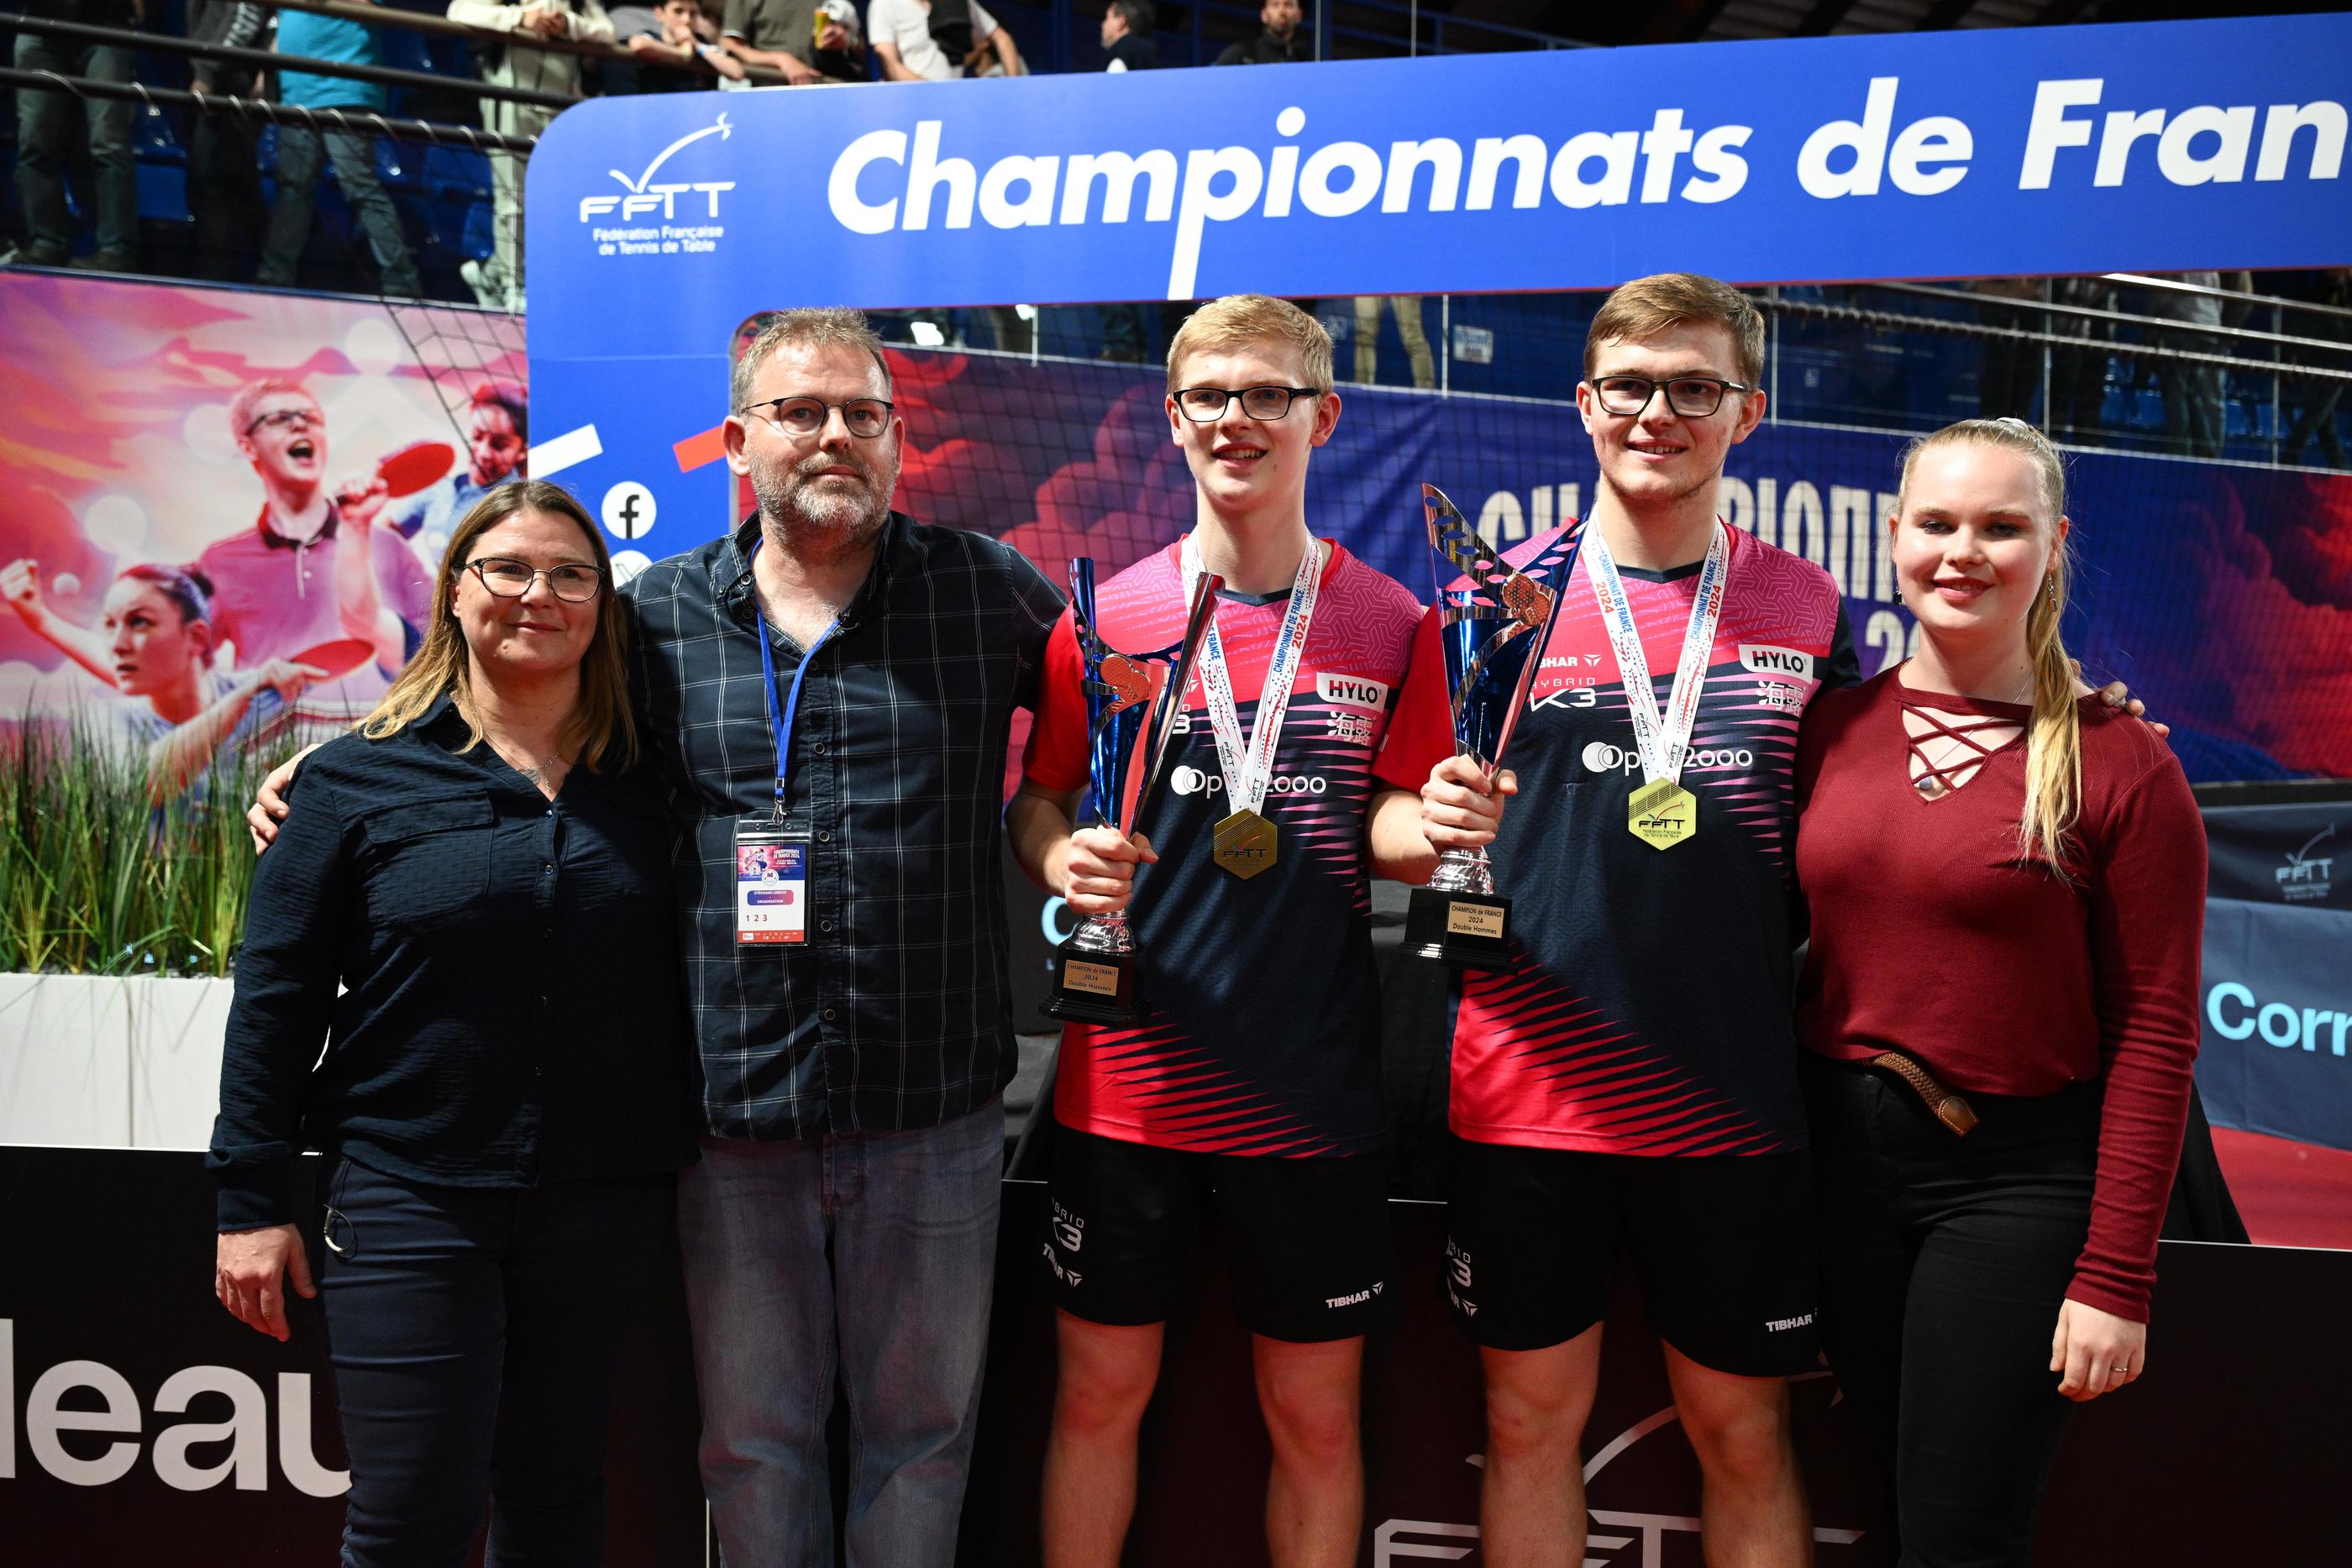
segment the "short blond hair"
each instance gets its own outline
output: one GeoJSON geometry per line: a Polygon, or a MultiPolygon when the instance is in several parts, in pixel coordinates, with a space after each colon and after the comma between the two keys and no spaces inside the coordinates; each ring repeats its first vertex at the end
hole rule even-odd
{"type": "Polygon", "coordinates": [[[1765,324],[1760,313],[1745,294],[1717,279],[1695,274],[1669,272],[1623,283],[1608,296],[1589,327],[1582,368],[1587,380],[1595,372],[1601,345],[1614,341],[1642,342],[1681,326],[1694,323],[1720,325],[1731,333],[1738,359],[1738,378],[1751,390],[1761,386],[1766,340],[1765,324]]]}
{"type": "Polygon", "coordinates": [[[881,373],[885,398],[890,395],[891,379],[880,340],[861,311],[845,308],[806,308],[783,310],[768,319],[735,361],[730,384],[730,408],[738,415],[744,412],[759,370],[778,348],[787,345],[808,348],[844,347],[866,353],[881,373]]]}
{"type": "Polygon", "coordinates": [[[1334,388],[1332,340],[1328,331],[1315,317],[1284,299],[1255,294],[1224,296],[1207,303],[1186,320],[1170,341],[1167,359],[1167,390],[1177,391],[1179,367],[1186,356],[1197,352],[1228,351],[1271,342],[1295,350],[1301,362],[1303,382],[1324,393],[1334,388]]]}

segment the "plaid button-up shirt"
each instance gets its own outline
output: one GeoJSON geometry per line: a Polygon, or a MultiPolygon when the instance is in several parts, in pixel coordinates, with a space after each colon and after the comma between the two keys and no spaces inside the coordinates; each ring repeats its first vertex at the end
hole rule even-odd
{"type": "Polygon", "coordinates": [[[747,549],[758,538],[756,516],[730,536],[648,567],[625,591],[632,607],[631,680],[639,722],[682,830],[677,869],[680,931],[703,1070],[706,1124],[716,1136],[769,1139],[927,1128],[980,1109],[1003,1090],[1016,1066],[1007,979],[1008,939],[1000,839],[1012,710],[1034,706],[1044,649],[1063,600],[1041,571],[1014,549],[982,535],[920,524],[893,512],[868,578],[808,665],[791,737],[787,816],[811,834],[806,944],[738,946],[733,837],[738,820],[771,817],[778,769],[757,636],[768,636],[779,685],[788,689],[804,652],[761,617],[747,549]]]}

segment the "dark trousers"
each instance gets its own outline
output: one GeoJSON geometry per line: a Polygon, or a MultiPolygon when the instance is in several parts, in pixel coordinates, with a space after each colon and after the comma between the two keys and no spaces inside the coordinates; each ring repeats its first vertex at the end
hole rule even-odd
{"type": "Polygon", "coordinates": [[[356,227],[367,235],[380,271],[380,287],[385,295],[416,298],[422,287],[394,206],[377,176],[372,142],[366,136],[344,131],[320,131],[289,124],[278,127],[276,205],[272,210],[257,280],[268,285],[293,286],[312,224],[316,183],[324,164],[331,162],[356,227]]]}
{"type": "Polygon", "coordinates": [[[411,1184],[342,1160],[329,1182],[322,1315],[352,1477],[341,1563],[347,1568],[458,1568],[489,1504],[488,1568],[593,1568],[602,1559],[607,1410],[619,1364],[646,1302],[675,1190],[673,1177],[560,1183],[538,1189],[476,1189],[411,1184]]]}
{"type": "MultiPolygon", "coordinates": [[[[20,88],[17,92],[17,182],[29,238],[37,245],[62,249],[74,239],[74,222],[67,203],[67,175],[74,138],[86,120],[93,191],[84,193],[95,212],[98,247],[118,256],[134,249],[139,239],[137,185],[132,147],[133,105],[127,101],[91,100],[82,105],[64,93],[20,88]]],[[[132,78],[133,56],[125,48],[25,33],[15,37],[13,56],[16,68],[128,83],[132,78]]]]}
{"type": "Polygon", "coordinates": [[[2033,1100],[1969,1093],[1981,1122],[1966,1138],[1953,1135],[1899,1079],[1874,1069],[1827,1062],[1808,1054],[1804,1062],[1820,1212],[1821,1340],[1864,1434],[1863,1450],[1889,1460],[1902,1568],[2026,1568],[2035,1511],[2071,1410],[2048,1366],[2055,1322],[2089,1224],[2100,1093],[2091,1085],[2033,1100]]]}
{"type": "Polygon", "coordinates": [[[185,190],[197,246],[199,277],[215,281],[238,281],[247,276],[247,256],[258,250],[268,220],[257,165],[257,131],[252,123],[226,114],[192,114],[185,190]]]}

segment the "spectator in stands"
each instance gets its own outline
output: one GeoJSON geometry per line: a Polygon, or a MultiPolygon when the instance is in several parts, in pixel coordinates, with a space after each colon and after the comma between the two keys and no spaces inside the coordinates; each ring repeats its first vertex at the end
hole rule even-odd
{"type": "MultiPolygon", "coordinates": [[[[1980,416],[1989,420],[2005,417],[2031,418],[2042,381],[2043,346],[2033,340],[1992,335],[1984,340],[1979,384],[1980,416]]],[[[2043,314],[1997,301],[2038,302],[2042,298],[2042,280],[2031,277],[1986,277],[1970,280],[1969,289],[1987,299],[1977,308],[1983,323],[1998,331],[2040,330],[2043,314]]]]}
{"type": "MultiPolygon", "coordinates": [[[[2315,437],[2325,464],[2336,469],[2347,466],[2337,427],[2337,413],[2345,386],[2344,382],[2292,378],[2286,382],[2290,401],[2296,413],[2280,451],[2283,464],[2299,464],[2305,446],[2315,437]]],[[[2291,296],[2339,309],[2352,308],[2352,268],[2335,267],[2317,274],[2316,287],[2300,289],[2291,296]]],[[[2292,312],[2287,319],[2297,323],[2294,335],[2346,342],[2352,341],[2352,320],[2339,315],[2292,312]]],[[[2352,370],[2352,353],[2304,350],[2296,356],[2308,363],[2340,371],[2352,370]]]]}
{"type": "MultiPolygon", "coordinates": [[[[96,247],[85,265],[104,271],[132,271],[138,267],[137,186],[131,143],[134,105],[127,101],[77,100],[62,93],[20,88],[17,92],[17,181],[28,235],[18,258],[32,265],[66,266],[76,230],[67,201],[67,169],[79,161],[73,144],[79,118],[86,118],[91,176],[81,205],[96,214],[96,247]]],[[[16,35],[13,57],[16,68],[127,83],[133,78],[131,49],[26,31],[16,35]]],[[[145,20],[145,0],[28,0],[22,9],[35,16],[121,28],[137,26],[145,20]]]]}
{"type": "Polygon", "coordinates": [[[605,87],[607,93],[692,90],[712,87],[712,72],[728,83],[741,83],[746,78],[745,67],[720,41],[716,19],[694,0],[665,0],[650,12],[637,12],[650,18],[650,29],[631,29],[617,10],[612,15],[620,40],[633,52],[636,65],[674,68],[642,71],[614,62],[605,68],[605,87]]]}
{"type": "MultiPolygon", "coordinates": [[[[2084,348],[2052,348],[2052,421],[2058,434],[2076,440],[2094,434],[2101,428],[2113,324],[2095,319],[2063,315],[2052,317],[2053,334],[2080,340],[2084,348]]],[[[2114,286],[2097,276],[2054,278],[2052,298],[2055,303],[2105,310],[2114,308],[2114,286]]]]}
{"type": "Polygon", "coordinates": [[[486,382],[472,392],[468,425],[468,463],[421,492],[386,507],[385,522],[413,541],[421,561],[437,564],[443,558],[451,533],[479,499],[492,489],[524,476],[528,424],[526,399],[519,389],[486,382]]]}
{"type": "MultiPolygon", "coordinates": [[[[281,124],[278,131],[278,190],[256,281],[268,285],[293,286],[311,227],[315,188],[322,162],[330,162],[358,228],[366,235],[379,267],[381,291],[387,297],[420,298],[423,288],[397,214],[376,172],[373,139],[362,133],[281,124]]],[[[280,16],[277,47],[279,55],[373,67],[385,63],[382,40],[373,25],[289,7],[280,16]]],[[[389,92],[382,84],[281,68],[278,97],[288,106],[383,113],[389,92]]]]}
{"type": "Polygon", "coordinates": [[[1300,32],[1304,14],[1301,0],[1265,0],[1259,14],[1265,30],[1250,41],[1231,43],[1213,62],[1219,66],[1266,63],[1302,63],[1314,59],[1312,38],[1300,32]]]}
{"type": "MultiPolygon", "coordinates": [[[[2219,365],[2164,357],[2156,361],[2156,375],[2161,392],[2167,441],[2191,457],[2219,457],[2224,439],[2223,386],[2219,365]]],[[[2243,314],[2242,305],[2225,309],[2224,302],[2214,293],[2158,288],[2152,291],[2148,315],[2205,328],[2234,326],[2243,314]]],[[[2203,354],[2221,353],[2225,340],[2212,330],[2166,332],[2158,335],[2158,346],[2203,354]]],[[[2241,270],[2225,276],[2216,271],[2192,271],[2171,275],[2179,281],[2205,290],[2251,291],[2251,275],[2241,270]]]]}
{"type": "Polygon", "coordinates": [[[1108,59],[1104,68],[1108,73],[1155,68],[1160,66],[1154,33],[1157,19],[1150,0],[1109,0],[1100,26],[1100,44],[1108,59]]]}
{"type": "MultiPolygon", "coordinates": [[[[247,256],[259,251],[269,216],[259,179],[257,146],[259,122],[242,114],[197,112],[190,116],[185,192],[197,254],[197,276],[214,281],[239,281],[247,277],[247,256]]],[[[275,12],[247,0],[189,0],[188,32],[193,40],[247,49],[270,47],[275,12]]],[[[190,91],[250,99],[261,97],[261,71],[226,61],[198,58],[190,63],[190,91]]]]}
{"type": "MultiPolygon", "coordinates": [[[[1100,26],[1100,44],[1107,57],[1106,73],[1158,68],[1160,65],[1155,39],[1156,15],[1150,0],[1109,0],[1100,26]]],[[[1101,308],[1103,340],[1102,360],[1141,364],[1148,356],[1144,307],[1136,302],[1108,304],[1101,308]]]]}
{"type": "MultiPolygon", "coordinates": [[[[1395,296],[1385,298],[1394,317],[1410,364],[1415,388],[1425,392],[1437,386],[1434,362],[1423,325],[1421,298],[1411,296],[1395,296]]],[[[1383,297],[1360,297],[1355,299],[1354,380],[1364,384],[1377,384],[1377,344],[1383,297]]]]}
{"type": "Polygon", "coordinates": [[[864,41],[859,35],[856,14],[851,0],[727,0],[723,36],[725,45],[737,60],[782,72],[792,85],[810,85],[828,81],[864,82],[869,79],[864,41]]]}
{"type": "Polygon", "coordinates": [[[1012,37],[976,0],[870,0],[868,21],[874,49],[886,81],[951,80],[969,76],[1020,76],[1026,70],[1012,37]]]}
{"type": "MultiPolygon", "coordinates": [[[[525,159],[515,153],[494,151],[488,154],[493,183],[493,255],[467,260],[460,274],[484,307],[520,313],[526,308],[522,204],[525,159]]],[[[597,0],[448,0],[447,17],[476,27],[513,35],[518,40],[539,38],[613,43],[614,27],[597,0]]],[[[536,47],[519,41],[491,46],[480,65],[484,83],[562,95],[580,91],[582,56],[536,47]]],[[[485,127],[495,133],[528,140],[545,131],[557,111],[551,107],[486,99],[482,104],[485,127]]]]}

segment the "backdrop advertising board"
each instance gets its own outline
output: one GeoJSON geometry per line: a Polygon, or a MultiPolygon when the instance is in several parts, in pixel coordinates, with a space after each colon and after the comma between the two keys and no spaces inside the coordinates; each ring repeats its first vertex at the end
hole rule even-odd
{"type": "MultiPolygon", "coordinates": [[[[199,1155],[0,1146],[0,1245],[12,1259],[77,1259],[73,1270],[32,1266],[0,1272],[0,1524],[14,1562],[244,1568],[326,1562],[341,1519],[346,1472],[315,1308],[298,1304],[293,1342],[281,1345],[229,1319],[210,1295],[211,1194],[199,1155]]],[[[2164,1243],[2149,1377],[2080,1412],[2061,1451],[2043,1514],[2036,1563],[2066,1568],[2137,1568],[2160,1563],[2313,1563],[2333,1560],[2352,1521],[2330,1441],[2352,1374],[2352,1351],[2335,1329],[2352,1253],[2164,1243]],[[2279,1343],[2298,1346],[2294,1375],[2275,1375],[2279,1343]],[[2262,1302],[2263,1334],[2246,1333],[2247,1301],[2262,1302]]],[[[1367,1513],[1358,1563],[1378,1568],[1436,1560],[1477,1568],[1476,1502],[1484,1445],[1475,1351],[1452,1328],[1438,1284],[1443,1210],[1396,1203],[1401,1321],[1370,1340],[1365,1371],[1367,1513]]],[[[1171,1332],[1160,1387],[1144,1427],[1142,1479],[1129,1562],[1140,1568],[1262,1564],[1265,1439],[1255,1408],[1248,1336],[1229,1315],[1225,1266],[1213,1241],[1171,1332]]],[[[958,1561],[969,1568],[1036,1563],[1036,1491],[1053,1379],[1052,1299],[1040,1258],[1045,1188],[1007,1183],[987,1376],[958,1561]]],[[[1697,1478],[1636,1299],[1622,1288],[1611,1312],[1585,1462],[1592,1519],[1587,1562],[1603,1568],[1697,1568],[1697,1478]]],[[[691,1370],[674,1254],[616,1397],[608,1472],[608,1563],[661,1568],[705,1563],[691,1370]]],[[[1884,1568],[1888,1537],[1832,1382],[1821,1375],[1796,1383],[1792,1406],[1823,1568],[1884,1568]]]]}
{"type": "Polygon", "coordinates": [[[0,272],[0,400],[10,411],[0,453],[0,717],[81,713],[101,733],[151,745],[225,699],[242,706],[226,734],[239,745],[305,714],[330,722],[368,710],[422,633],[432,574],[465,486],[511,472],[529,439],[520,320],[438,307],[398,309],[360,300],[0,272]],[[363,543],[372,570],[355,586],[331,564],[363,543]],[[333,502],[331,516],[289,518],[314,502],[333,502]]]}
{"type": "Polygon", "coordinates": [[[2197,1078],[2214,1124],[2340,1149],[2352,1149],[2352,980],[2344,965],[2352,943],[2352,799],[2329,801],[2205,809],[2211,869],[2201,976],[2201,1046],[2197,1078]]]}
{"type": "MultiPolygon", "coordinates": [[[[2084,451],[2068,456],[2077,573],[2068,641],[2093,672],[2125,678],[2174,729],[2174,744],[2193,780],[2352,774],[2352,478],[2084,451]]],[[[1192,520],[1192,481],[1168,431],[1160,374],[1133,368],[940,352],[891,353],[895,395],[909,433],[897,505],[920,519],[1004,537],[1060,580],[1068,557],[1089,554],[1107,573],[1176,539],[1192,520]]],[[[1591,444],[1570,404],[1343,386],[1338,432],[1316,455],[1307,495],[1310,524],[1426,598],[1434,589],[1418,486],[1440,485],[1493,540],[1508,545],[1583,511],[1595,483],[1591,444]]],[[[1879,433],[1768,423],[1730,453],[1721,503],[1727,519],[1824,566],[1842,586],[1864,674],[1874,674],[1909,649],[1914,622],[1897,601],[1883,522],[1892,513],[1904,437],[1879,433]]],[[[716,535],[750,503],[729,481],[711,416],[724,407],[719,371],[697,368],[692,399],[597,426],[605,458],[558,476],[604,517],[614,548],[637,560],[673,553],[716,535]],[[700,481],[681,505],[656,499],[679,481],[700,481]]],[[[576,366],[538,384],[538,402],[582,411],[576,366]]]]}
{"type": "Polygon", "coordinates": [[[682,94],[593,100],[565,111],[539,142],[528,176],[535,356],[658,355],[713,339],[747,269],[767,269],[793,297],[875,307],[1201,298],[1248,288],[1288,297],[1605,287],[1646,272],[1687,268],[1748,282],[2335,265],[2346,253],[2342,156],[2352,88],[2352,16],[2310,16],[2146,25],[1954,31],[1319,64],[1314,71],[1174,71],[908,85],[906,90],[682,94]]]}

